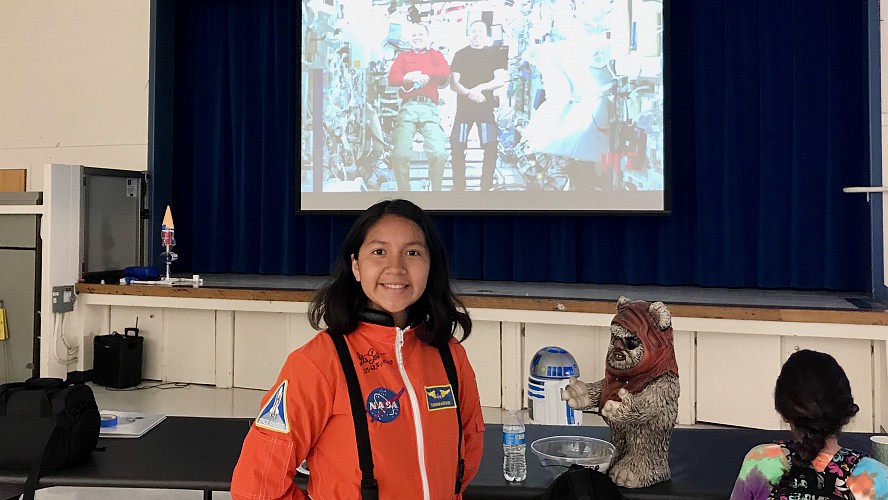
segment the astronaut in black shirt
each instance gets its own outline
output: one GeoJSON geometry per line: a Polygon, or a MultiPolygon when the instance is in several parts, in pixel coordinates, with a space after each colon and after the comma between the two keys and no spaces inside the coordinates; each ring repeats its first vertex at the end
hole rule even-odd
{"type": "Polygon", "coordinates": [[[457,110],[450,138],[454,191],[464,191],[466,187],[465,172],[465,153],[468,137],[473,125],[477,125],[480,142],[484,151],[480,189],[485,192],[491,189],[497,161],[498,129],[494,115],[497,103],[492,91],[505,85],[507,77],[507,49],[490,46],[490,27],[483,21],[479,20],[471,23],[469,30],[470,45],[456,52],[451,63],[451,87],[457,94],[457,110]]]}

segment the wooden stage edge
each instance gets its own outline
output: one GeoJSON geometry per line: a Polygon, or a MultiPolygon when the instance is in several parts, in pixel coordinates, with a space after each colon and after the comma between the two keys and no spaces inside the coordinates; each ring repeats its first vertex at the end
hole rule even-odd
{"type": "MultiPolygon", "coordinates": [[[[693,318],[838,324],[888,326],[888,311],[869,310],[816,309],[773,307],[687,304],[668,303],[669,308],[674,317],[689,317],[693,318]]],[[[108,285],[78,283],[75,287],[76,293],[157,297],[290,302],[310,302],[314,294],[312,290],[222,288],[196,288],[108,285]]],[[[472,309],[493,309],[614,314],[614,301],[520,297],[487,295],[483,296],[463,295],[461,299],[466,307],[472,309]]]]}

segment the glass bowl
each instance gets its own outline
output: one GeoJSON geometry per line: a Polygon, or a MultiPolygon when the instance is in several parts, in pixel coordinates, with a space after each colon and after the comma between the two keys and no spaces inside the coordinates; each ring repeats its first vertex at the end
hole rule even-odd
{"type": "Polygon", "coordinates": [[[583,436],[553,436],[535,440],[531,445],[531,449],[538,457],[542,466],[556,476],[562,473],[573,464],[578,464],[602,472],[606,472],[615,451],[615,447],[607,441],[583,436]]]}

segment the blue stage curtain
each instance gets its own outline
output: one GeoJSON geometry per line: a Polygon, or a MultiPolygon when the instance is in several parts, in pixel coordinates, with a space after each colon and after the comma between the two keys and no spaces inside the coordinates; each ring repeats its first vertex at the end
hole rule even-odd
{"type": "MultiPolygon", "coordinates": [[[[869,184],[867,112],[868,89],[865,3],[861,0],[671,0],[670,38],[671,213],[666,215],[526,216],[439,215],[434,218],[445,238],[455,277],[468,279],[849,290],[868,290],[870,281],[869,216],[864,196],[842,194],[844,186],[869,184]]],[[[300,30],[296,3],[289,0],[192,0],[176,3],[173,202],[181,269],[204,273],[326,274],[353,216],[298,215],[296,190],[298,118],[296,111],[300,30]]]]}

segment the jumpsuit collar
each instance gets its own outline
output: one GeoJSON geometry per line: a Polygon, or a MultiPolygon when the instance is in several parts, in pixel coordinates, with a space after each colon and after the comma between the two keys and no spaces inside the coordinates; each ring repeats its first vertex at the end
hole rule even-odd
{"type": "MultiPolygon", "coordinates": [[[[361,325],[359,331],[365,334],[370,339],[387,343],[391,343],[396,340],[398,328],[395,327],[394,319],[389,313],[369,308],[363,308],[358,314],[361,325]]],[[[416,338],[415,331],[423,322],[414,320],[409,326],[403,329],[405,343],[412,343],[416,338]]]]}

